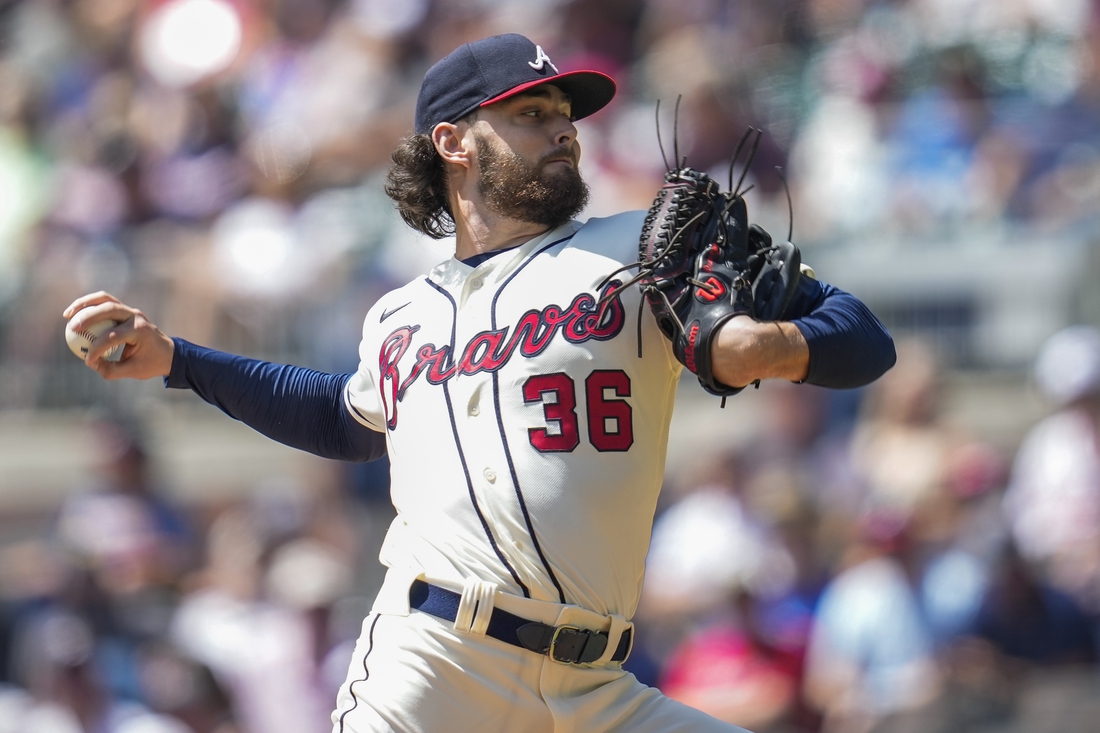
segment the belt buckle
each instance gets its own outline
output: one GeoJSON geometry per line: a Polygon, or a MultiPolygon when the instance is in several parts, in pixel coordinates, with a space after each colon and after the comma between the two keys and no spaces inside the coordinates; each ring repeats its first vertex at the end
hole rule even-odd
{"type": "Polygon", "coordinates": [[[567,625],[563,625],[556,627],[549,646],[548,654],[553,661],[563,664],[577,664],[576,660],[565,657],[559,657],[557,654],[557,645],[560,635],[565,631],[583,633],[579,626],[567,625]]]}

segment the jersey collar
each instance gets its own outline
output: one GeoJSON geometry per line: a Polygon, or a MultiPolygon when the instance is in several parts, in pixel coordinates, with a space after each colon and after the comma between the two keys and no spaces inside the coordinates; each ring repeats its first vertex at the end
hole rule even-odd
{"type": "Polygon", "coordinates": [[[560,227],[535,237],[522,244],[502,252],[473,267],[462,262],[454,256],[432,269],[428,276],[431,281],[446,288],[463,286],[468,278],[475,273],[488,285],[502,281],[531,255],[542,246],[553,241],[571,236],[582,226],[581,222],[573,220],[560,227]]]}

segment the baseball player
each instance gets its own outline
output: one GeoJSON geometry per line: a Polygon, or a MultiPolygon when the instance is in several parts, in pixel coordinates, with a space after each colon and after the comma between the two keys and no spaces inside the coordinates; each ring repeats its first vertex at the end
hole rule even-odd
{"type": "MultiPolygon", "coordinates": [[[[327,374],[213,351],[161,333],[142,313],[103,292],[83,297],[64,311],[77,327],[111,317],[123,323],[97,339],[86,361],[106,378],[164,376],[167,387],[186,388],[276,440],[328,457],[362,461],[389,454],[395,518],[379,555],[388,573],[363,630],[333,714],[334,732],[401,731],[725,731],[737,729],[662,696],[621,669],[634,639],[631,618],[637,606],[681,363],[633,286],[596,303],[623,280],[608,276],[636,259],[644,211],[577,223],[588,192],[577,171],[580,150],[574,121],[605,107],[616,91],[612,79],[593,71],[560,72],[542,47],[512,33],[464,45],[428,70],[420,90],[413,134],[396,152],[386,188],[409,225],[436,238],[455,233],[456,256],[379,300],[365,317],[357,373],[327,374]],[[127,346],[118,364],[98,358],[118,342],[127,346]]],[[[850,388],[874,380],[894,363],[893,341],[872,314],[852,296],[805,277],[783,323],[732,317],[712,345],[714,377],[732,388],[770,377],[850,388]]]]}

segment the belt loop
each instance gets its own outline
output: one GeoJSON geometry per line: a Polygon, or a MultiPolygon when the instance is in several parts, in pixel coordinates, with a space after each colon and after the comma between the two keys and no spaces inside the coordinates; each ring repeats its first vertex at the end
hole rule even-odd
{"type": "Polygon", "coordinates": [[[455,620],[455,630],[478,635],[485,635],[493,611],[495,595],[498,587],[495,583],[470,578],[464,585],[455,620]]]}
{"type": "MultiPolygon", "coordinates": [[[[608,630],[608,643],[602,655],[592,663],[597,665],[609,663],[617,650],[624,633],[631,632],[631,648],[633,645],[633,624],[624,617],[616,614],[608,615],[611,620],[611,624],[608,630]]],[[[628,649],[626,657],[629,657],[630,649],[628,649]]]]}

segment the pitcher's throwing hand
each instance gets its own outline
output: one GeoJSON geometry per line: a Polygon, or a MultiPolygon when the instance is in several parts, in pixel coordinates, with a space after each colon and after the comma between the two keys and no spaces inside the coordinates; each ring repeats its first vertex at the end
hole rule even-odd
{"type": "Polygon", "coordinates": [[[117,325],[95,338],[85,358],[85,363],[109,380],[124,378],[146,379],[167,376],[171,368],[174,349],[173,341],[159,330],[140,310],[126,305],[110,294],[100,291],[77,299],[65,309],[62,315],[69,320],[68,327],[74,331],[82,331],[92,324],[109,319],[117,322],[117,325]],[[103,355],[119,344],[125,346],[119,361],[107,361],[103,355]]]}

